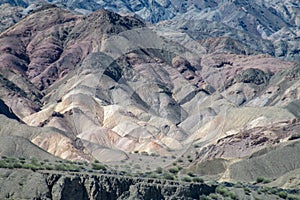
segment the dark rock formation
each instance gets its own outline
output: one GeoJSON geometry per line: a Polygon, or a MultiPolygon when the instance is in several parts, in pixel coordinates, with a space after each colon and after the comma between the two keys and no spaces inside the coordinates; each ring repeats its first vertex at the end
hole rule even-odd
{"type": "Polygon", "coordinates": [[[155,199],[198,199],[202,195],[208,195],[215,192],[215,186],[209,186],[205,184],[201,184],[177,182],[155,179],[135,178],[112,175],[108,175],[68,174],[37,172],[33,172],[30,170],[18,170],[0,169],[0,176],[2,180],[0,184],[0,198],[29,199],[46,199],[69,200],[73,200],[75,196],[77,200],[83,200],[122,199],[142,199],[146,200],[155,199]],[[30,187],[34,189],[33,191],[28,189],[30,187]]]}

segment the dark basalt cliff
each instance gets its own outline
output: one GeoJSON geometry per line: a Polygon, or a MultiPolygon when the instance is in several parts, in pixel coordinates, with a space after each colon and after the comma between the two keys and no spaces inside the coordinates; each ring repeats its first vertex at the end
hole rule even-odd
{"type": "Polygon", "coordinates": [[[215,192],[215,186],[209,186],[205,184],[194,184],[154,179],[147,179],[113,175],[106,175],[70,174],[62,174],[39,172],[34,172],[30,170],[18,170],[0,169],[0,177],[2,180],[0,183],[0,199],[41,199],[72,200],[76,197],[77,200],[92,200],[115,199],[143,199],[147,200],[154,199],[199,199],[201,195],[208,195],[215,192]]]}

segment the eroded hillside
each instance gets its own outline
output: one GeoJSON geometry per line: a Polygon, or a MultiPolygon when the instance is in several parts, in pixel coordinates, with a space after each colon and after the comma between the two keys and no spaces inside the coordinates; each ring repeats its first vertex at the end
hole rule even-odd
{"type": "Polygon", "coordinates": [[[181,180],[188,176],[199,176],[207,180],[253,182],[259,177],[264,177],[270,180],[269,186],[299,189],[300,185],[298,174],[300,163],[299,145],[300,115],[299,87],[300,66],[298,62],[287,61],[274,57],[274,53],[267,54],[269,43],[261,39],[251,42],[257,36],[241,33],[241,38],[246,38],[246,43],[232,36],[216,38],[213,31],[210,36],[203,33],[209,29],[188,32],[196,25],[189,20],[182,29],[183,33],[171,31],[175,21],[163,22],[157,26],[149,26],[138,18],[120,15],[106,10],[99,10],[87,15],[78,14],[53,6],[46,6],[31,13],[0,34],[0,92],[1,106],[0,135],[1,139],[0,156],[23,157],[28,159],[33,157],[54,160],[60,158],[75,161],[99,161],[119,170],[124,170],[131,173],[152,172],[161,167],[176,180],[181,180]]]}

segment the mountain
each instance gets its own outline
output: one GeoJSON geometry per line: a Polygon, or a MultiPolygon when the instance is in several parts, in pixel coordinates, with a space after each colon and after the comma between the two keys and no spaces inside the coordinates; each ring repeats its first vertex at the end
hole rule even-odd
{"type": "MultiPolygon", "coordinates": [[[[254,1],[238,0],[217,0],[201,1],[195,0],[183,1],[171,1],[167,0],[159,1],[124,0],[110,1],[63,1],[57,0],[49,2],[75,11],[80,13],[87,14],[93,11],[104,8],[122,15],[129,15],[138,16],[143,19],[152,23],[158,23],[160,28],[164,33],[170,31],[173,35],[176,31],[179,35],[185,34],[193,40],[191,41],[211,38],[228,37],[236,40],[255,52],[263,53],[290,60],[300,61],[300,34],[299,30],[300,22],[300,10],[298,0],[275,1],[264,1],[258,0],[254,1]]],[[[2,1],[0,4],[7,3],[16,6],[28,7],[23,13],[27,13],[48,2],[47,1],[2,1]]],[[[248,51],[241,51],[245,54],[248,51]]]]}
{"type": "MultiPolygon", "coordinates": [[[[0,34],[0,133],[1,143],[0,147],[1,163],[6,168],[23,168],[19,171],[32,169],[41,182],[45,173],[75,173],[72,177],[80,182],[80,191],[89,187],[81,183],[95,178],[79,178],[83,174],[99,173],[97,168],[109,167],[111,171],[144,178],[167,179],[184,182],[220,181],[249,184],[257,191],[259,187],[282,187],[299,196],[299,158],[300,103],[299,99],[300,69],[296,51],[290,46],[283,57],[292,59],[280,59],[273,41],[250,29],[231,28],[230,23],[214,22],[181,9],[178,15],[167,21],[151,24],[136,16],[119,14],[102,9],[85,15],[53,5],[38,5],[26,8],[14,7],[4,4],[8,11],[0,15],[7,20],[0,34]],[[191,16],[199,19],[184,20],[191,16]],[[82,166],[74,170],[65,166],[75,167],[82,166]]],[[[221,5],[234,5],[233,10],[242,6],[251,13],[265,7],[266,3],[246,4],[242,1],[222,2],[204,4],[218,10],[221,5]]],[[[288,25],[293,33],[299,31],[282,15],[281,23],[288,25]]],[[[149,190],[132,186],[132,193],[140,189],[144,195],[149,190]]],[[[256,191],[254,196],[248,195],[249,199],[262,197],[256,191]]],[[[13,170],[1,170],[3,174],[14,174],[13,170]]],[[[72,185],[69,178],[61,178],[64,183],[72,185]]],[[[166,198],[174,195],[155,191],[166,198]]],[[[42,191],[48,193],[49,184],[44,185],[42,191]]],[[[294,45],[297,40],[287,39],[294,45]]],[[[176,186],[175,193],[182,190],[176,186]]],[[[123,198],[132,196],[124,193],[123,198]]],[[[164,190],[162,185],[159,190],[164,190]]]]}

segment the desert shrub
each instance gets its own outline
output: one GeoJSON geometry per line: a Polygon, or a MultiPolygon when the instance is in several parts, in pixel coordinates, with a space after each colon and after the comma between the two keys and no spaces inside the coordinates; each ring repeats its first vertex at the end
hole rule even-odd
{"type": "Polygon", "coordinates": [[[191,177],[195,177],[195,174],[191,173],[193,172],[188,172],[187,175],[191,177]]]}
{"type": "Polygon", "coordinates": [[[205,195],[201,195],[199,199],[200,200],[210,200],[210,198],[205,195]]]}
{"type": "Polygon", "coordinates": [[[60,171],[67,171],[67,166],[64,164],[58,164],[56,165],[55,165],[54,169],[60,171]]]}
{"type": "Polygon", "coordinates": [[[233,192],[229,192],[227,195],[227,197],[232,198],[230,199],[237,200],[238,198],[238,196],[233,192]]]}
{"type": "Polygon", "coordinates": [[[15,163],[11,166],[13,166],[13,168],[22,168],[22,165],[19,163],[15,163]]]}
{"type": "Polygon", "coordinates": [[[161,167],[157,167],[155,171],[156,171],[156,173],[160,174],[164,171],[163,170],[161,167]]]}
{"type": "Polygon", "coordinates": [[[270,188],[272,189],[269,189],[268,193],[271,194],[277,194],[278,190],[279,189],[274,188],[270,188]]]}
{"type": "Polygon", "coordinates": [[[172,174],[166,173],[164,173],[163,176],[164,179],[170,180],[174,180],[175,178],[172,174]]]}
{"type": "Polygon", "coordinates": [[[222,195],[223,196],[228,196],[229,194],[229,190],[223,186],[218,186],[216,189],[216,193],[218,193],[222,195]]]}
{"type": "Polygon", "coordinates": [[[45,168],[47,170],[53,170],[54,168],[54,167],[50,165],[46,165],[45,168]]]}
{"type": "Polygon", "coordinates": [[[245,187],[246,188],[242,188],[244,189],[244,193],[247,195],[248,195],[252,192],[251,191],[249,188],[245,187]]]}
{"type": "Polygon", "coordinates": [[[288,193],[287,198],[289,200],[300,200],[300,198],[296,196],[289,194],[288,193]]]}
{"type": "Polygon", "coordinates": [[[276,194],[281,198],[286,199],[288,195],[287,192],[283,191],[281,191],[276,194]]]}
{"type": "Polygon", "coordinates": [[[181,159],[179,159],[176,161],[182,163],[184,161],[181,159]]]}
{"type": "Polygon", "coordinates": [[[67,168],[65,168],[69,171],[75,172],[79,172],[80,171],[80,167],[76,166],[72,164],[71,165],[67,165],[67,168]]]}
{"type": "Polygon", "coordinates": [[[214,193],[210,193],[212,194],[209,194],[209,197],[213,200],[217,200],[218,199],[218,195],[214,193]]]}
{"type": "Polygon", "coordinates": [[[94,162],[96,163],[100,163],[100,161],[96,159],[94,162]]]}
{"type": "Polygon", "coordinates": [[[5,162],[9,163],[13,163],[17,161],[16,158],[8,157],[4,159],[5,161],[5,162]]]}
{"type": "Polygon", "coordinates": [[[158,179],[160,177],[156,174],[153,173],[149,174],[146,176],[149,178],[153,178],[158,179]]]}
{"type": "Polygon", "coordinates": [[[193,162],[193,159],[189,158],[191,159],[188,159],[189,162],[193,162]]]}
{"type": "Polygon", "coordinates": [[[193,182],[200,183],[204,183],[204,180],[203,179],[198,177],[194,177],[192,180],[193,182]]]}
{"type": "Polygon", "coordinates": [[[173,167],[168,170],[170,173],[177,174],[179,171],[178,167],[173,167]]]}
{"type": "Polygon", "coordinates": [[[270,180],[260,176],[261,177],[257,177],[256,179],[256,183],[264,183],[264,184],[272,182],[270,180]]]}
{"type": "Polygon", "coordinates": [[[105,172],[106,168],[104,165],[98,164],[93,163],[92,165],[92,169],[95,170],[104,170],[105,172]]]}
{"type": "Polygon", "coordinates": [[[6,168],[7,164],[5,161],[1,160],[0,161],[0,168],[6,168]]]}
{"type": "Polygon", "coordinates": [[[39,165],[38,159],[36,158],[32,158],[31,160],[31,164],[35,165],[39,165]]]}
{"type": "Polygon", "coordinates": [[[37,170],[39,169],[38,166],[37,166],[33,164],[27,163],[22,166],[22,167],[26,169],[37,170]]]}
{"type": "Polygon", "coordinates": [[[183,177],[181,180],[185,182],[191,182],[192,181],[190,177],[183,177]]]}

